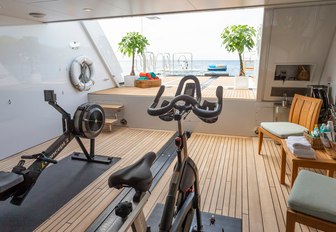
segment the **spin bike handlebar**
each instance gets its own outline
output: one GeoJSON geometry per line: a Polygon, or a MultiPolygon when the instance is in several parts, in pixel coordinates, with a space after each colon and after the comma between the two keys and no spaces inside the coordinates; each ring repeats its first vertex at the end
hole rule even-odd
{"type": "Polygon", "coordinates": [[[159,108],[156,108],[165,89],[165,86],[161,86],[151,106],[147,110],[148,114],[154,116],[158,116],[163,115],[169,112],[173,109],[176,109],[181,111],[185,110],[186,111],[193,110],[194,114],[201,118],[207,118],[205,119],[217,117],[221,113],[222,107],[222,103],[223,89],[222,85],[217,87],[216,92],[217,102],[212,104],[206,100],[201,106],[201,94],[200,85],[198,79],[194,76],[190,75],[183,78],[180,83],[177,90],[176,96],[169,102],[159,108]],[[191,79],[195,82],[196,98],[188,94],[184,94],[180,95],[185,81],[190,79],[191,79]],[[182,101],[185,103],[182,105],[177,103],[182,101]]]}

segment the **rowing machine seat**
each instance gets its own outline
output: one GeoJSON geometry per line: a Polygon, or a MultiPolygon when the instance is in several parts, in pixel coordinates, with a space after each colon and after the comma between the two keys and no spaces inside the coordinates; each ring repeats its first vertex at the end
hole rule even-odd
{"type": "Polygon", "coordinates": [[[19,184],[24,181],[24,179],[23,175],[21,175],[11,172],[6,172],[0,171],[0,196],[8,190],[13,187],[18,185],[19,184]]]}

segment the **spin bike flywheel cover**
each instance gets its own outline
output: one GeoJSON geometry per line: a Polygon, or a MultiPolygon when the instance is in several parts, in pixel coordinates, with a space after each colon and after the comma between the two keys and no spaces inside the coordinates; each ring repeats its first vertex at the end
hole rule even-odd
{"type": "Polygon", "coordinates": [[[78,107],[74,115],[74,128],[76,135],[77,135],[83,138],[92,139],[96,137],[100,134],[103,129],[105,121],[105,116],[103,108],[99,105],[90,103],[85,103],[78,107]]]}

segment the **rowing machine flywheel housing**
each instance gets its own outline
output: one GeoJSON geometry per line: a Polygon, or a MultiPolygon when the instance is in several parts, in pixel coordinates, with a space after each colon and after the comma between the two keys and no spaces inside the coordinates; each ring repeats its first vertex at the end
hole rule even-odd
{"type": "Polygon", "coordinates": [[[99,135],[103,129],[105,121],[105,116],[103,108],[99,105],[90,103],[86,103],[81,105],[80,105],[75,112],[73,122],[74,120],[74,128],[76,135],[77,135],[83,138],[93,139],[99,135]]]}

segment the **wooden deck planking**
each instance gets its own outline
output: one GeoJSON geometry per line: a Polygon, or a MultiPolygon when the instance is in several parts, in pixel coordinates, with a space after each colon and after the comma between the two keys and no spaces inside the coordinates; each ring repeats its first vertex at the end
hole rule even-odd
{"type": "MultiPolygon", "coordinates": [[[[271,231],[274,229],[274,225],[277,225],[277,219],[272,208],[267,206],[273,205],[272,193],[272,189],[274,185],[273,180],[270,183],[267,177],[268,175],[266,174],[270,174],[269,165],[264,165],[263,160],[261,159],[256,159],[256,163],[257,167],[262,167],[264,166],[266,168],[260,168],[258,169],[259,171],[257,175],[258,182],[260,189],[264,189],[264,191],[260,191],[260,202],[262,211],[262,215],[264,224],[264,231],[271,231]]],[[[255,150],[256,146],[254,146],[254,154],[257,154],[257,151],[255,150]]]]}
{"type": "Polygon", "coordinates": [[[233,143],[233,139],[229,139],[231,140],[228,140],[228,152],[225,159],[226,164],[227,164],[224,170],[225,175],[225,179],[223,180],[221,184],[224,189],[223,201],[222,208],[222,215],[228,215],[229,213],[230,189],[231,191],[230,180],[231,182],[230,175],[230,171],[229,171],[231,167],[230,163],[232,155],[233,155],[232,150],[233,143]]]}
{"type": "MultiPolygon", "coordinates": [[[[99,177],[90,185],[86,188],[51,217],[36,229],[38,231],[84,231],[117,195],[120,191],[109,189],[107,185],[107,178],[112,172],[135,161],[148,151],[148,146],[154,151],[158,151],[175,132],[167,131],[140,129],[121,128],[113,133],[102,133],[96,141],[96,154],[103,154],[107,156],[111,156],[122,157],[122,159],[99,177]]],[[[16,164],[19,159],[21,154],[33,154],[44,150],[54,141],[52,140],[45,143],[6,159],[0,162],[1,171],[6,166],[8,171],[16,164]]],[[[80,149],[76,142],[72,141],[57,157],[59,159],[68,155],[74,151],[79,151],[80,149]]],[[[83,140],[84,144],[88,145],[88,141],[83,140]]]]}
{"type": "MultiPolygon", "coordinates": [[[[221,181],[223,176],[224,164],[224,159],[220,158],[220,156],[217,157],[220,159],[217,163],[219,164],[216,176],[218,178],[215,178],[216,180],[214,187],[214,190],[212,194],[212,199],[209,211],[211,212],[215,212],[217,214],[221,214],[222,207],[222,202],[221,200],[222,198],[220,194],[221,188],[222,190],[221,181]]],[[[224,147],[225,141],[224,143],[225,139],[226,138],[220,137],[220,144],[218,148],[219,152],[221,152],[226,148],[224,147]]]]}
{"type": "MultiPolygon", "coordinates": [[[[216,94],[215,92],[218,85],[224,85],[223,98],[251,99],[256,99],[255,90],[247,89],[232,89],[234,82],[234,77],[219,77],[209,83],[211,84],[202,90],[202,96],[209,98],[215,98],[216,94]]],[[[114,88],[98,91],[90,94],[119,95],[125,95],[148,96],[155,96],[158,91],[159,87],[146,88],[128,87],[122,86],[124,87],[114,88]]],[[[166,86],[165,92],[164,92],[163,96],[174,96],[178,85],[182,77],[171,76],[167,77],[162,77],[162,85],[166,86]]],[[[208,76],[200,76],[198,78],[201,84],[207,81],[212,77],[208,76]]]]}
{"type": "MultiPolygon", "coordinates": [[[[254,146],[251,138],[244,138],[215,135],[204,135],[195,133],[189,140],[189,148],[191,156],[199,167],[200,176],[202,188],[202,210],[213,213],[229,215],[243,219],[243,231],[266,231],[263,224],[261,205],[259,202],[260,187],[257,183],[257,173],[260,168],[253,163],[256,156],[256,146],[254,146]],[[206,149],[199,149],[204,147],[204,143],[210,143],[206,149]],[[238,166],[244,168],[248,170],[238,170],[238,166]],[[194,145],[197,151],[192,150],[194,145]],[[244,165],[244,158],[247,159],[244,165]],[[219,169],[222,173],[218,173],[219,169]],[[246,185],[244,186],[244,178],[246,185]],[[212,206],[217,204],[217,207],[212,206]]],[[[148,215],[151,209],[154,207],[155,201],[149,201],[145,208],[146,215],[148,215]]],[[[273,221],[265,228],[270,228],[270,231],[278,231],[277,223],[273,221]]],[[[266,213],[272,212],[274,216],[273,204],[263,206],[271,209],[262,211],[266,213]]],[[[166,179],[170,177],[167,172],[163,178],[164,183],[168,183],[166,179]]],[[[261,159],[259,163],[263,166],[262,157],[258,157],[261,159]]],[[[163,191],[160,191],[161,196],[163,191]]]]}
{"type": "Polygon", "coordinates": [[[239,213],[239,216],[237,216],[236,211],[237,206],[238,208],[237,202],[241,201],[240,200],[238,192],[240,192],[238,189],[238,164],[239,139],[235,139],[234,149],[233,156],[232,171],[231,186],[231,190],[230,194],[231,196],[230,201],[229,216],[234,217],[241,217],[241,213],[239,213]]]}
{"type": "Polygon", "coordinates": [[[227,138],[225,138],[223,142],[225,144],[222,146],[222,150],[220,150],[224,156],[221,160],[221,161],[223,164],[223,168],[222,170],[220,182],[219,198],[217,201],[217,204],[216,213],[220,214],[224,214],[223,210],[224,210],[225,191],[227,186],[226,183],[227,178],[228,162],[230,152],[229,148],[230,149],[229,143],[227,138]]]}
{"type": "Polygon", "coordinates": [[[223,86],[234,87],[234,78],[236,77],[229,77],[221,76],[217,78],[212,82],[211,81],[211,85],[216,86],[221,85],[223,86]]]}
{"type": "MultiPolygon", "coordinates": [[[[242,197],[242,214],[243,222],[242,224],[243,228],[243,232],[250,231],[249,222],[249,207],[248,200],[249,202],[248,193],[248,180],[247,175],[248,177],[247,168],[247,156],[243,156],[243,160],[242,166],[243,168],[242,173],[242,177],[243,183],[242,188],[243,192],[242,197]]],[[[246,149],[246,141],[243,141],[243,146],[242,151],[244,152],[246,149]]]]}
{"type": "MultiPolygon", "coordinates": [[[[209,186],[206,194],[203,194],[203,196],[208,196],[205,198],[203,198],[204,206],[204,211],[207,212],[216,212],[216,205],[218,197],[219,196],[215,194],[215,192],[218,194],[220,186],[220,182],[219,182],[217,177],[220,170],[220,156],[216,155],[213,159],[213,166],[210,166],[211,168],[207,178],[208,179],[210,180],[209,186]],[[216,189],[218,190],[216,192],[215,188],[216,189]]],[[[215,139],[216,145],[214,149],[214,151],[216,151],[220,149],[221,145],[220,141],[218,141],[222,139],[220,137],[216,137],[215,139]]]]}
{"type": "MultiPolygon", "coordinates": [[[[273,141],[264,138],[262,155],[257,155],[257,138],[216,135],[193,133],[188,142],[189,153],[199,168],[201,196],[201,206],[203,211],[235,217],[242,218],[243,231],[279,231],[285,231],[285,216],[290,179],[290,171],[291,163],[287,160],[286,185],[281,185],[279,181],[280,165],[280,146],[275,145],[273,141]]],[[[120,128],[110,133],[103,133],[97,138],[96,153],[105,155],[123,157],[120,161],[99,177],[91,184],[36,229],[36,231],[84,231],[118,194],[119,190],[109,189],[106,182],[110,173],[135,161],[148,151],[149,146],[153,151],[158,151],[173,133],[169,131],[125,128],[120,128]]],[[[174,163],[173,163],[153,191],[144,209],[145,215],[149,215],[157,202],[164,203],[174,163]]],[[[18,155],[0,161],[0,170],[10,170],[12,166],[16,164],[19,159],[18,155]]],[[[77,142],[73,142],[61,152],[57,159],[64,157],[75,151],[80,151],[77,142]]],[[[30,154],[43,151],[51,144],[52,140],[20,153],[21,154],[30,154]]],[[[302,225],[297,225],[296,231],[309,232],[316,232],[316,230],[302,225]]],[[[83,140],[87,146],[87,141],[83,140]]]]}
{"type": "MultiPolygon", "coordinates": [[[[258,163],[258,166],[264,166],[269,188],[271,192],[271,198],[273,206],[273,210],[266,206],[262,206],[262,210],[265,211],[264,215],[268,217],[271,215],[271,219],[263,220],[267,223],[264,223],[264,231],[269,231],[265,229],[267,225],[272,226],[270,220],[274,221],[274,216],[278,225],[278,230],[272,229],[272,231],[285,231],[285,221],[287,205],[287,201],[288,195],[290,191],[290,177],[291,161],[287,159],[286,176],[286,185],[281,185],[279,180],[280,172],[280,146],[276,146],[272,140],[264,140],[262,154],[265,154],[260,156],[256,158],[262,161],[263,165],[258,163]],[[266,209],[271,211],[266,214],[266,209]]],[[[296,224],[296,231],[309,232],[316,232],[316,229],[307,227],[308,226],[296,224]]],[[[258,147],[257,146],[257,138],[253,138],[254,148],[258,147]]],[[[267,203],[266,204],[271,203],[268,195],[267,203]]],[[[258,183],[265,183],[262,180],[258,183]]],[[[254,154],[257,154],[256,149],[254,154]]],[[[320,169],[315,171],[320,172],[320,169]]],[[[259,188],[262,189],[266,188],[259,188]]]]}
{"type": "MultiPolygon", "coordinates": [[[[263,231],[263,226],[261,206],[260,202],[259,187],[257,180],[257,171],[255,161],[256,155],[252,152],[249,151],[253,151],[252,141],[247,141],[246,146],[246,150],[245,150],[247,158],[247,172],[248,194],[249,214],[248,212],[249,218],[249,227],[250,231],[263,231]]],[[[276,230],[271,230],[274,231],[276,230]]]]}
{"type": "MultiPolygon", "coordinates": [[[[210,208],[207,204],[203,204],[202,208],[205,212],[209,208],[209,212],[226,215],[231,215],[243,219],[243,231],[284,231],[285,223],[283,213],[284,209],[279,205],[284,203],[286,206],[286,201],[288,194],[283,194],[284,188],[286,193],[288,186],[281,186],[282,189],[268,185],[269,181],[278,178],[278,172],[267,172],[265,167],[269,165],[268,169],[275,168],[274,163],[271,167],[269,161],[273,162],[278,153],[265,155],[261,156],[257,155],[255,139],[247,138],[233,138],[225,136],[218,136],[223,138],[218,139],[217,135],[207,135],[207,137],[217,137],[216,139],[206,138],[201,138],[206,135],[194,134],[190,140],[196,146],[202,147],[204,142],[220,143],[215,146],[210,146],[209,149],[217,154],[213,157],[209,156],[208,159],[200,159],[200,156],[205,156],[210,150],[199,149],[199,153],[190,153],[200,168],[201,176],[207,173],[204,163],[208,164],[215,158],[216,165],[213,165],[211,179],[205,197],[203,192],[202,200],[208,202],[210,198],[210,208]],[[217,208],[211,207],[213,201],[217,201],[222,206],[223,200],[231,203],[226,210],[222,211],[217,208]],[[223,172],[223,175],[216,173],[217,167],[225,167],[225,162],[227,172],[223,172]],[[234,185],[228,185],[230,179],[227,180],[228,176],[232,177],[231,181],[236,180],[234,185]],[[235,171],[231,175],[228,167],[232,164],[235,171]],[[221,185],[219,192],[217,187],[212,187],[214,182],[216,186],[221,185]],[[222,191],[224,185],[226,192],[222,191]],[[235,215],[232,214],[235,207],[235,215]],[[212,197],[217,195],[217,199],[212,197]],[[237,167],[241,167],[241,170],[237,167]]],[[[279,151],[279,147],[273,144],[273,142],[265,140],[269,149],[279,151]]],[[[305,226],[301,226],[304,231],[316,231],[313,229],[309,229],[305,226]]],[[[166,173],[164,179],[170,178],[166,173]]],[[[146,210],[147,216],[150,211],[146,210]]],[[[278,156],[275,160],[280,160],[278,156]]],[[[152,205],[145,207],[154,207],[152,205]]],[[[278,166],[277,171],[280,171],[278,166]]],[[[163,196],[161,190],[160,194],[163,196]]]]}
{"type": "MultiPolygon", "coordinates": [[[[125,87],[116,88],[108,89],[96,92],[91,94],[114,95],[120,95],[151,96],[155,96],[160,88],[158,87],[147,88],[125,87]]],[[[255,90],[246,89],[223,89],[223,98],[238,99],[256,99],[255,90]]],[[[216,86],[209,86],[202,90],[202,96],[209,98],[216,98],[216,86]]],[[[163,96],[174,96],[176,92],[177,86],[173,86],[169,85],[168,87],[167,85],[163,96]]]]}
{"type": "Polygon", "coordinates": [[[284,224],[286,212],[287,207],[286,204],[286,200],[288,196],[288,191],[286,187],[286,191],[282,192],[282,186],[279,181],[279,175],[280,165],[278,161],[280,161],[276,158],[281,156],[279,150],[272,146],[272,141],[271,141],[266,145],[270,148],[268,154],[275,154],[275,156],[270,156],[269,159],[269,163],[274,185],[271,189],[273,194],[275,191],[280,194],[274,194],[273,199],[274,205],[278,206],[280,207],[275,207],[275,211],[277,218],[278,221],[283,222],[278,224],[280,225],[284,224]],[[285,198],[283,197],[285,194],[285,198]]]}
{"type": "Polygon", "coordinates": [[[214,180],[217,178],[212,178],[213,172],[215,171],[216,167],[216,158],[217,156],[212,154],[215,154],[217,145],[217,137],[213,137],[214,140],[211,147],[207,153],[209,157],[209,161],[207,165],[205,167],[203,173],[200,173],[200,176],[204,176],[203,182],[204,184],[201,188],[201,196],[207,196],[202,199],[201,205],[204,212],[209,212],[209,209],[210,203],[212,199],[212,195],[211,191],[212,180],[214,180]]]}
{"type": "MultiPolygon", "coordinates": [[[[65,230],[62,228],[59,229],[62,231],[70,231],[75,230],[84,231],[99,214],[103,208],[104,210],[110,202],[114,199],[115,195],[110,193],[114,191],[120,192],[117,190],[112,190],[107,187],[107,183],[106,181],[108,177],[112,172],[106,172],[101,176],[99,184],[104,186],[105,191],[100,191],[106,196],[99,199],[103,201],[98,201],[101,208],[100,211],[96,211],[97,208],[95,200],[98,198],[99,194],[94,194],[89,197],[85,194],[78,196],[79,202],[73,205],[71,211],[77,211],[77,214],[72,215],[71,217],[67,219],[68,223],[72,224],[65,230]],[[84,198],[89,198],[92,197],[95,204],[87,204],[86,201],[88,200],[81,200],[84,198]],[[88,221],[89,224],[81,222],[88,221]]],[[[153,151],[158,151],[161,147],[166,142],[167,138],[164,142],[160,142],[160,133],[156,133],[151,135],[146,133],[139,133],[133,141],[139,144],[134,144],[130,143],[131,136],[124,140],[124,147],[128,150],[125,154],[123,159],[117,163],[119,168],[134,162],[135,161],[148,151],[148,147],[152,147],[153,151]],[[142,141],[142,144],[137,142],[142,141]],[[131,147],[134,145],[133,149],[131,147]]],[[[112,168],[113,171],[117,170],[117,166],[115,164],[112,168]]],[[[63,212],[59,212],[60,215],[63,215],[63,212]]],[[[65,209],[62,211],[67,211],[70,209],[65,209]]],[[[170,132],[170,136],[172,135],[170,132]]]]}

